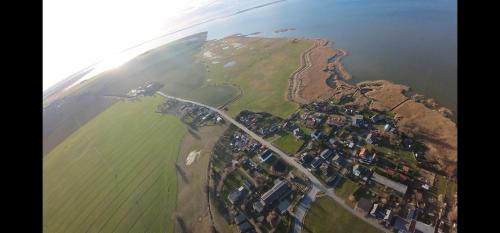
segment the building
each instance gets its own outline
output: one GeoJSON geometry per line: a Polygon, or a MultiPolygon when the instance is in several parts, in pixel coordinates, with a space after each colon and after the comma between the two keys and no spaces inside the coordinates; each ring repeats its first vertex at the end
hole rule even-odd
{"type": "Polygon", "coordinates": [[[372,205],[373,205],[371,201],[365,198],[360,198],[356,206],[356,209],[361,212],[365,215],[367,215],[370,211],[372,209],[372,205]]]}
{"type": "Polygon", "coordinates": [[[374,144],[373,143],[372,133],[369,133],[366,138],[365,141],[370,144],[374,144]]]}
{"type": "Polygon", "coordinates": [[[268,160],[272,157],[272,151],[269,149],[265,150],[259,157],[259,158],[261,162],[262,164],[262,162],[266,162],[268,160]]]}
{"type": "Polygon", "coordinates": [[[311,133],[311,138],[316,139],[314,140],[318,140],[321,135],[321,131],[317,129],[315,130],[311,133]]]}
{"type": "Polygon", "coordinates": [[[260,201],[255,201],[257,202],[254,202],[252,206],[254,210],[258,213],[262,213],[262,212],[264,209],[264,207],[260,201]]]}
{"type": "Polygon", "coordinates": [[[329,149],[327,149],[323,150],[320,154],[320,157],[325,160],[327,160],[331,158],[333,154],[333,151],[329,149]]]}
{"type": "Polygon", "coordinates": [[[242,223],[246,220],[246,217],[244,216],[245,215],[239,214],[234,217],[234,221],[236,225],[240,225],[242,223]]]}
{"type": "Polygon", "coordinates": [[[356,115],[355,115],[351,118],[352,120],[352,126],[359,127],[361,126],[363,120],[363,116],[358,114],[356,115]]]}
{"type": "Polygon", "coordinates": [[[288,200],[284,200],[280,202],[277,208],[277,212],[281,214],[284,214],[288,209],[290,205],[290,202],[288,200]]]}
{"type": "Polygon", "coordinates": [[[409,221],[406,220],[398,216],[397,216],[393,218],[392,225],[394,230],[396,230],[396,232],[409,232],[409,225],[410,225],[409,221]]]}
{"type": "Polygon", "coordinates": [[[377,114],[371,117],[371,121],[374,123],[376,123],[380,121],[385,119],[385,115],[379,114],[377,114]]]}
{"type": "Polygon", "coordinates": [[[234,205],[235,204],[240,201],[243,196],[244,189],[242,185],[241,187],[234,191],[228,194],[228,199],[230,203],[234,205]]]}
{"type": "Polygon", "coordinates": [[[240,233],[242,233],[249,232],[252,228],[250,224],[246,221],[245,222],[239,225],[238,224],[238,229],[240,233]]]}
{"type": "Polygon", "coordinates": [[[273,187],[261,196],[261,204],[264,206],[272,204],[275,201],[279,199],[286,194],[289,193],[290,189],[287,182],[283,180],[278,180],[273,187]]]}
{"type": "Polygon", "coordinates": [[[295,128],[293,131],[293,135],[298,139],[301,139],[302,137],[302,133],[299,128],[295,128]]]}
{"type": "Polygon", "coordinates": [[[432,226],[419,221],[416,221],[415,226],[415,233],[434,233],[434,227],[432,226]]]}
{"type": "Polygon", "coordinates": [[[311,164],[311,168],[314,169],[318,169],[321,165],[323,162],[323,160],[319,157],[315,157],[315,158],[311,164]]]}
{"type": "Polygon", "coordinates": [[[407,190],[407,186],[403,184],[396,182],[376,173],[373,173],[371,179],[377,182],[378,183],[388,187],[397,191],[404,195],[405,194],[407,190]]]}

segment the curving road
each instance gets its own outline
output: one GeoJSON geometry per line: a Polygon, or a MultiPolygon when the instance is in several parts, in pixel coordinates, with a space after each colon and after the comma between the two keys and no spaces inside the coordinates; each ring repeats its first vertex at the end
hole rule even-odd
{"type": "Polygon", "coordinates": [[[201,103],[188,100],[167,95],[159,91],[157,91],[158,94],[166,98],[174,99],[178,101],[190,103],[200,106],[205,107],[221,115],[225,119],[249,135],[263,145],[272,150],[275,154],[279,155],[282,159],[290,165],[296,168],[304,174],[310,181],[312,186],[312,190],[316,189],[322,192],[336,201],[340,205],[345,209],[369,224],[384,232],[391,233],[381,225],[377,223],[374,219],[370,219],[366,218],[360,213],[356,211],[347,205],[342,198],[338,197],[334,192],[333,188],[328,188],[319,181],[309,170],[305,168],[301,165],[293,158],[274,146],[269,142],[253,132],[241,124],[221,110],[201,103]]]}

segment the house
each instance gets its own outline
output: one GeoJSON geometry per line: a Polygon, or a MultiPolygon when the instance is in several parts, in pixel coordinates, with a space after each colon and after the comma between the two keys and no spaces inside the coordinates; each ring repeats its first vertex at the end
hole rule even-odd
{"type": "Polygon", "coordinates": [[[244,189],[242,185],[241,187],[234,191],[228,194],[228,199],[230,203],[234,205],[238,202],[240,201],[244,194],[244,189]]]}
{"type": "Polygon", "coordinates": [[[360,198],[356,206],[356,209],[361,212],[365,215],[367,215],[370,211],[372,209],[372,205],[373,205],[371,201],[365,198],[360,198]]]}
{"type": "Polygon", "coordinates": [[[321,135],[321,131],[317,129],[315,130],[311,133],[311,138],[316,139],[314,140],[318,140],[321,135]]]}
{"type": "Polygon", "coordinates": [[[366,148],[364,147],[363,146],[360,150],[359,154],[357,155],[360,157],[364,157],[364,156],[366,152],[366,148]]]}
{"type": "Polygon", "coordinates": [[[339,127],[343,126],[343,123],[340,118],[336,117],[329,117],[327,121],[327,124],[330,126],[334,126],[339,127]]]}
{"type": "Polygon", "coordinates": [[[403,184],[396,182],[390,179],[378,174],[379,173],[373,173],[371,179],[378,183],[388,187],[394,190],[399,192],[404,195],[405,194],[407,190],[407,186],[403,184]]]}
{"type": "Polygon", "coordinates": [[[249,232],[252,228],[250,224],[246,221],[245,222],[239,225],[238,224],[238,229],[240,233],[242,233],[249,232]]]}
{"type": "Polygon", "coordinates": [[[241,214],[239,214],[234,217],[234,221],[236,225],[240,225],[242,223],[246,220],[246,217],[240,213],[241,214]]]}
{"type": "Polygon", "coordinates": [[[419,221],[416,221],[415,226],[415,233],[434,233],[434,227],[432,226],[419,221]]]}
{"type": "Polygon", "coordinates": [[[359,127],[361,126],[363,120],[363,116],[358,114],[356,115],[355,115],[351,118],[352,120],[352,126],[359,127]]]}
{"type": "Polygon", "coordinates": [[[326,177],[327,174],[328,176],[328,167],[329,167],[328,163],[323,163],[320,167],[320,169],[326,177]]]}
{"type": "Polygon", "coordinates": [[[298,139],[301,139],[302,137],[302,133],[299,128],[295,128],[293,131],[293,135],[298,139]]]}
{"type": "Polygon", "coordinates": [[[391,126],[388,124],[387,123],[384,127],[384,131],[388,131],[391,130],[391,126]]]}
{"type": "Polygon", "coordinates": [[[283,180],[278,180],[273,187],[261,196],[261,204],[264,206],[272,204],[272,203],[291,191],[289,187],[287,182],[283,180]]]}
{"type": "Polygon", "coordinates": [[[397,216],[395,217],[394,217],[392,222],[393,229],[397,232],[409,232],[409,225],[410,225],[409,221],[406,220],[398,216],[397,216]]]}
{"type": "Polygon", "coordinates": [[[372,208],[370,212],[370,215],[374,216],[376,211],[377,211],[378,207],[378,203],[375,203],[372,208]]]}
{"type": "Polygon", "coordinates": [[[373,143],[372,133],[369,133],[366,138],[365,141],[370,144],[374,144],[373,143]]]}
{"type": "Polygon", "coordinates": [[[257,202],[254,202],[252,206],[254,210],[258,213],[261,213],[264,209],[264,205],[259,201],[255,201],[257,202]]]}
{"type": "Polygon", "coordinates": [[[314,158],[310,155],[307,153],[303,153],[302,156],[299,161],[302,164],[311,162],[314,158]]]}
{"type": "Polygon", "coordinates": [[[219,116],[217,116],[216,121],[218,123],[222,122],[222,118],[219,116]]]}
{"type": "Polygon", "coordinates": [[[315,157],[312,163],[311,164],[311,168],[314,169],[318,169],[321,165],[323,163],[323,159],[322,159],[319,157],[315,157]]]}
{"type": "Polygon", "coordinates": [[[371,121],[374,123],[376,123],[380,121],[385,119],[385,115],[379,114],[377,114],[371,117],[371,121]]]}
{"type": "Polygon", "coordinates": [[[359,166],[359,164],[357,164],[353,166],[352,170],[354,175],[359,177],[363,179],[361,180],[368,181],[372,174],[371,170],[363,166],[359,166]]]}
{"type": "Polygon", "coordinates": [[[327,160],[331,158],[333,154],[333,151],[329,149],[327,149],[323,150],[320,154],[320,157],[325,160],[327,160]]]}
{"type": "Polygon", "coordinates": [[[290,205],[290,202],[288,200],[285,200],[281,201],[277,207],[277,212],[281,214],[284,214],[288,209],[290,205]]]}
{"type": "Polygon", "coordinates": [[[271,150],[269,149],[268,149],[264,151],[263,154],[260,155],[259,158],[261,162],[261,163],[265,162],[271,158],[272,156],[273,155],[271,150]]]}

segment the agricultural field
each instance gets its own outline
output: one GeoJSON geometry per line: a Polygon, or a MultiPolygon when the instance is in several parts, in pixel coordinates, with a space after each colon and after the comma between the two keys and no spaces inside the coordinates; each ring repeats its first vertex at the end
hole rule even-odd
{"type": "Polygon", "coordinates": [[[343,208],[332,199],[327,197],[321,197],[316,199],[311,208],[305,217],[305,223],[304,232],[317,233],[337,233],[352,232],[375,233],[380,233],[381,231],[366,223],[343,208]]]}
{"type": "Polygon", "coordinates": [[[234,102],[229,107],[229,115],[236,116],[241,110],[247,110],[255,112],[267,112],[280,117],[285,118],[297,109],[298,105],[292,102],[287,101],[285,96],[288,85],[288,79],[291,73],[299,67],[300,58],[300,54],[313,45],[313,41],[309,40],[293,40],[289,38],[263,38],[253,37],[231,36],[220,40],[208,41],[198,56],[205,64],[207,71],[207,83],[215,83],[222,84],[227,83],[239,86],[243,92],[243,96],[234,102]]]}
{"type": "Polygon", "coordinates": [[[176,207],[177,179],[175,164],[182,140],[187,131],[186,127],[177,117],[155,113],[156,106],[162,102],[163,97],[145,97],[136,101],[119,102],[113,105],[77,130],[43,158],[43,220],[44,232],[174,232],[174,211],[176,207]]]}
{"type": "MultiPolygon", "coordinates": [[[[74,86],[60,95],[61,99],[55,101],[43,111],[43,152],[44,156],[60,143],[86,123],[113,104],[115,100],[107,98],[105,96],[123,96],[129,91],[142,85],[147,81],[157,82],[163,84],[162,91],[168,94],[181,97],[187,97],[191,94],[196,95],[205,91],[194,91],[202,87],[205,81],[205,69],[201,63],[197,62],[195,56],[206,42],[206,33],[199,33],[167,44],[147,52],[116,68],[102,73],[80,84],[74,86]]],[[[230,93],[216,98],[230,98],[235,91],[230,88],[230,93]]]]}
{"type": "Polygon", "coordinates": [[[305,142],[301,139],[296,139],[294,135],[289,133],[285,134],[287,135],[281,137],[277,139],[273,142],[277,147],[286,152],[291,154],[295,154],[305,142]]]}

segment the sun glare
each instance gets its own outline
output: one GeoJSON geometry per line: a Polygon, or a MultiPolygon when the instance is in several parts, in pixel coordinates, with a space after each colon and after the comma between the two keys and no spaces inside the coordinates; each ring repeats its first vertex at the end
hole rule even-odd
{"type": "Polygon", "coordinates": [[[43,41],[44,47],[44,70],[43,85],[44,90],[75,72],[99,60],[106,60],[98,68],[115,68],[127,61],[128,57],[124,57],[118,54],[125,49],[164,34],[176,27],[181,16],[215,0],[194,0],[188,1],[162,0],[90,0],[86,1],[76,0],[46,0],[44,4],[44,37],[43,41]]]}

